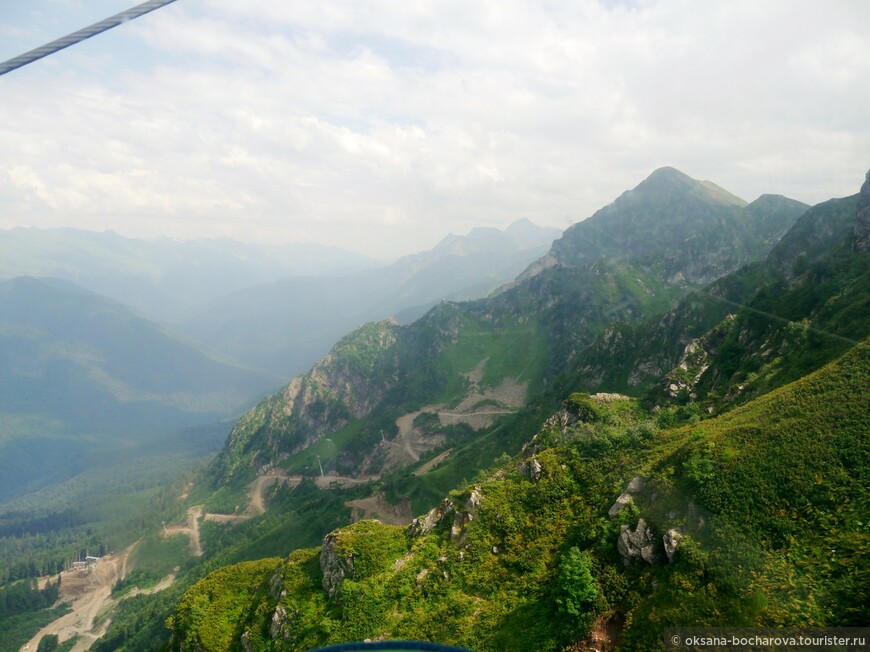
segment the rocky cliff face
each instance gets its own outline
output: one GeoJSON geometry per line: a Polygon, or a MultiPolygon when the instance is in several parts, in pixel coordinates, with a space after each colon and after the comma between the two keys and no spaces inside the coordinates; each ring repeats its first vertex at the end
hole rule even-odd
{"type": "Polygon", "coordinates": [[[393,321],[384,321],[363,326],[341,340],[327,357],[316,364],[308,374],[294,378],[284,389],[266,399],[242,417],[232,431],[219,461],[221,478],[230,477],[245,460],[260,474],[292,454],[305,448],[325,434],[337,431],[354,419],[366,417],[398,380],[396,343],[399,326],[393,321]]]}
{"type": "Polygon", "coordinates": [[[856,245],[859,252],[866,253],[870,250],[870,170],[866,175],[865,181],[861,188],[858,203],[856,221],[854,231],[856,239],[856,245]]]}

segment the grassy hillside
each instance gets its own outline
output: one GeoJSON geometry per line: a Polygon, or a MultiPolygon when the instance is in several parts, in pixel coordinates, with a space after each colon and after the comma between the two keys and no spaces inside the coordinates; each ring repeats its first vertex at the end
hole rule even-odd
{"type": "MultiPolygon", "coordinates": [[[[870,344],[867,340],[827,367],[720,417],[670,430],[658,430],[656,420],[629,400],[611,402],[573,395],[560,416],[542,428],[522,457],[502,464],[477,482],[455,492],[426,518],[405,529],[364,521],[327,536],[322,547],[295,552],[262,582],[252,599],[220,612],[236,633],[235,642],[205,643],[208,633],[181,607],[173,621],[175,645],[196,643],[211,651],[239,649],[242,635],[255,650],[296,650],[338,641],[378,637],[435,640],[483,650],[556,650],[582,638],[593,627],[621,623],[620,643],[627,649],[659,647],[661,627],[685,625],[843,626],[864,624],[870,616],[870,557],[864,520],[870,506],[870,416],[865,399],[870,395],[870,344]],[[639,558],[624,566],[617,544],[623,530],[635,532],[641,518],[648,525],[650,563],[639,558]],[[670,564],[663,546],[663,535],[673,529],[681,536],[670,564]],[[612,519],[607,514],[618,494],[632,491],[631,503],[612,519]]],[[[215,591],[217,576],[187,593],[183,605],[196,603],[215,591]]],[[[220,570],[225,582],[243,582],[245,566],[220,570]]]]}

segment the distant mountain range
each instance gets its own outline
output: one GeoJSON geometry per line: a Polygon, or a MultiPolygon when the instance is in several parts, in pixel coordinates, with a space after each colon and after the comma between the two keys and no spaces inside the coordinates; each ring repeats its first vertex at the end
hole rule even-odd
{"type": "Polygon", "coordinates": [[[418,310],[443,297],[479,297],[509,279],[542,252],[559,232],[520,221],[505,231],[475,228],[468,236],[449,236],[432,251],[404,258],[389,267],[358,271],[372,262],[333,248],[311,245],[271,247],[224,241],[131,240],[112,233],[25,229],[0,232],[0,276],[23,274],[0,284],[0,502],[70,476],[122,449],[159,441],[182,428],[219,422],[281,384],[293,370],[305,370],[346,331],[362,321],[418,310]],[[168,324],[154,321],[196,312],[197,317],[185,323],[189,335],[168,324]],[[255,284],[277,278],[284,280],[264,285],[255,284]]]}
{"type": "Polygon", "coordinates": [[[464,300],[482,297],[512,279],[530,263],[545,252],[560,232],[556,229],[537,227],[527,220],[520,220],[503,231],[493,228],[475,228],[466,236],[449,235],[431,250],[407,256],[390,265],[338,277],[292,277],[235,292],[212,302],[180,325],[186,333],[251,366],[288,376],[307,371],[346,332],[365,322],[393,317],[405,322],[411,322],[441,300],[464,300]]]}
{"type": "Polygon", "coordinates": [[[332,276],[345,274],[376,266],[376,261],[337,248],[314,244],[263,245],[243,243],[227,239],[205,239],[181,241],[168,238],[149,240],[127,238],[110,231],[99,233],[70,229],[15,228],[11,230],[0,230],[0,280],[24,276],[61,278],[131,306],[152,319],[174,322],[189,316],[194,309],[227,293],[290,276],[332,276]]]}

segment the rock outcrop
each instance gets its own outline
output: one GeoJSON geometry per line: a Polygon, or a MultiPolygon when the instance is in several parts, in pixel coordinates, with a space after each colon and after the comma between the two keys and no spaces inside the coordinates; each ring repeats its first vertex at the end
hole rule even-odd
{"type": "Polygon", "coordinates": [[[624,508],[633,502],[633,497],[637,495],[642,489],[644,484],[643,479],[639,476],[635,476],[630,482],[625,491],[618,496],[615,502],[608,511],[608,516],[612,521],[621,513],[624,508]]]}
{"type": "Polygon", "coordinates": [[[535,457],[521,467],[521,472],[522,474],[530,478],[533,482],[537,482],[540,480],[543,468],[539,461],[535,457]]]}
{"type": "Polygon", "coordinates": [[[623,525],[617,543],[617,549],[626,566],[634,560],[640,558],[650,564],[658,562],[658,556],[655,545],[655,538],[652,528],[640,517],[634,531],[627,525],[623,525]]]}
{"type": "Polygon", "coordinates": [[[466,526],[474,519],[477,514],[477,510],[481,506],[483,498],[479,487],[475,487],[470,494],[462,509],[456,509],[454,515],[454,520],[451,529],[451,540],[460,545],[465,542],[466,534],[466,526]]]}
{"type": "Polygon", "coordinates": [[[246,459],[258,474],[264,473],[290,455],[304,449],[327,434],[339,430],[354,418],[359,419],[368,415],[397,381],[398,367],[396,344],[399,326],[393,319],[362,326],[340,340],[329,354],[315,365],[308,374],[294,378],[279,392],[265,399],[242,417],[231,432],[218,464],[222,476],[228,479],[246,459]],[[380,378],[380,382],[372,383],[372,377],[380,378]]]}
{"type": "Polygon", "coordinates": [[[622,511],[626,507],[633,502],[631,495],[625,492],[622,492],[608,511],[608,517],[612,520],[616,518],[622,511]]]}
{"type": "Polygon", "coordinates": [[[415,518],[408,527],[408,532],[411,537],[419,537],[428,534],[436,529],[447,518],[454,513],[455,507],[450,499],[445,499],[437,506],[423,516],[415,518]]]}
{"type": "Polygon", "coordinates": [[[473,521],[483,501],[483,496],[479,487],[474,487],[469,496],[465,501],[462,506],[458,506],[449,498],[443,501],[424,516],[414,519],[408,528],[409,536],[418,537],[429,533],[453,516],[450,528],[450,534],[451,540],[459,545],[464,543],[466,534],[465,530],[467,525],[473,521]]]}
{"type": "Polygon", "coordinates": [[[676,400],[681,394],[685,394],[686,398],[696,398],[695,389],[701,378],[710,366],[710,361],[717,353],[736,322],[736,315],[730,313],[722,322],[701,337],[693,340],[686,346],[678,366],[666,374],[662,381],[662,391],[669,401],[676,400]]]}
{"type": "Polygon", "coordinates": [[[277,604],[270,623],[269,633],[270,637],[274,640],[281,638],[288,638],[289,636],[288,626],[289,620],[287,611],[281,604],[277,604]]]}
{"type": "Polygon", "coordinates": [[[338,543],[339,533],[331,532],[324,537],[321,549],[320,564],[322,575],[322,585],[329,597],[333,597],[338,591],[344,578],[352,574],[354,561],[352,552],[344,557],[338,550],[338,543]]]}

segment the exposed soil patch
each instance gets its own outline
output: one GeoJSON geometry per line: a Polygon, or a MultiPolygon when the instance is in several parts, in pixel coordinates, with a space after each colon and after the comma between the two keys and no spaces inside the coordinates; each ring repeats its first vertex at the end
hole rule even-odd
{"type": "Polygon", "coordinates": [[[458,406],[451,412],[460,413],[466,413],[480,411],[484,411],[486,407],[505,410],[515,410],[525,406],[528,388],[528,382],[519,383],[515,378],[505,378],[498,386],[494,387],[481,388],[479,383],[472,383],[472,389],[458,406]]]}
{"type": "Polygon", "coordinates": [[[323,489],[330,488],[333,484],[342,487],[355,486],[368,483],[379,478],[379,475],[369,475],[357,477],[342,476],[336,475],[325,475],[323,476],[317,476],[313,478],[315,483],[319,488],[323,489]]]}
{"type": "Polygon", "coordinates": [[[195,484],[191,481],[186,484],[181,494],[179,495],[178,500],[181,501],[187,500],[192,489],[195,484]]]}
{"type": "MultiPolygon", "coordinates": [[[[496,387],[480,388],[487,359],[465,375],[470,385],[470,391],[455,408],[450,409],[440,405],[428,405],[419,410],[402,415],[396,421],[398,433],[394,440],[381,442],[378,447],[384,461],[382,468],[388,470],[409,466],[419,461],[422,455],[444,444],[445,436],[441,433],[425,432],[413,424],[418,416],[425,413],[436,414],[442,426],[466,424],[476,431],[491,425],[499,415],[512,414],[525,405],[528,388],[528,382],[521,383],[512,378],[506,378],[496,387]]],[[[445,459],[446,455],[435,460],[417,470],[416,474],[424,473],[445,459]]]]}
{"type": "Polygon", "coordinates": [[[617,648],[622,630],[624,626],[624,620],[618,613],[610,616],[604,615],[599,617],[596,621],[591,632],[587,637],[570,648],[570,652],[611,652],[617,648]]]}
{"type": "MultiPolygon", "coordinates": [[[[221,524],[229,524],[246,520],[264,514],[268,508],[265,496],[267,489],[278,483],[294,488],[303,480],[303,476],[288,476],[279,470],[259,477],[250,484],[247,492],[248,502],[246,510],[239,514],[224,514],[208,513],[203,516],[204,520],[221,524]]],[[[327,489],[334,485],[341,487],[354,486],[367,483],[380,477],[371,476],[352,477],[335,475],[324,475],[312,477],[316,486],[322,489],[327,489]]],[[[165,529],[174,533],[189,533],[190,527],[172,526],[165,529]]]]}
{"type": "MultiPolygon", "coordinates": [[[[21,652],[35,652],[41,638],[49,634],[57,634],[60,644],[78,635],[79,639],[73,648],[73,652],[86,652],[97,639],[105,634],[111,621],[108,617],[95,627],[95,621],[99,613],[112,607],[117,602],[111,596],[111,592],[117,581],[125,577],[127,572],[127,560],[136,544],[117,555],[106,555],[85,569],[76,569],[64,571],[61,575],[60,602],[69,602],[72,611],[46,626],[21,648],[21,652]]],[[[169,576],[156,586],[150,589],[142,590],[137,589],[122,598],[122,600],[142,593],[155,593],[169,587],[174,580],[174,576],[169,576]]]]}
{"type": "Polygon", "coordinates": [[[416,463],[420,459],[421,455],[443,444],[445,439],[444,435],[440,433],[424,433],[421,429],[414,427],[414,420],[423,412],[436,413],[438,406],[428,406],[420,410],[406,414],[398,418],[396,422],[398,433],[395,439],[390,441],[382,441],[379,446],[385,454],[385,462],[383,468],[389,470],[406,466],[416,463]]]}
{"type": "Polygon", "coordinates": [[[396,505],[391,505],[386,499],[384,493],[380,493],[375,496],[349,501],[344,504],[353,508],[352,517],[354,522],[364,519],[376,519],[384,523],[395,525],[409,525],[414,518],[409,501],[403,501],[396,505]]]}

